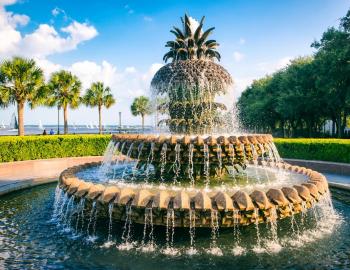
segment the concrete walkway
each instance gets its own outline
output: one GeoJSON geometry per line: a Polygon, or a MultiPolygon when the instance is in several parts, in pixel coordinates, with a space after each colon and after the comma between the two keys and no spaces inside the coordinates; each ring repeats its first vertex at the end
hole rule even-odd
{"type": "Polygon", "coordinates": [[[317,171],[323,173],[331,173],[341,175],[345,175],[350,176],[350,164],[346,163],[342,163],[323,161],[311,160],[291,159],[282,159],[285,161],[290,164],[294,165],[303,166],[317,171]]]}
{"type": "Polygon", "coordinates": [[[101,161],[103,157],[99,156],[90,156],[86,157],[77,157],[61,158],[49,159],[35,160],[12,162],[4,163],[0,163],[0,196],[7,193],[18,190],[38,185],[57,181],[60,174],[66,168],[84,163],[91,162],[101,161]]]}

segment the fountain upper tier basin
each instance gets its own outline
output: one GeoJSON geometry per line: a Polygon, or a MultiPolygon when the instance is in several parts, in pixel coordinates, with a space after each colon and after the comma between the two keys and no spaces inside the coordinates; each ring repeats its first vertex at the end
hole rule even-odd
{"type": "Polygon", "coordinates": [[[203,136],[173,135],[169,136],[161,135],[142,135],[120,134],[118,135],[113,135],[112,139],[116,145],[116,150],[127,157],[137,160],[137,169],[147,166],[152,165],[155,171],[156,176],[160,178],[166,175],[168,179],[176,177],[200,179],[211,177],[220,179],[224,174],[229,174],[233,166],[237,171],[241,168],[245,169],[245,161],[256,160],[279,162],[279,158],[278,153],[273,143],[273,139],[271,135],[265,135],[225,136],[203,136]],[[174,164],[177,166],[174,171],[174,164]]]}

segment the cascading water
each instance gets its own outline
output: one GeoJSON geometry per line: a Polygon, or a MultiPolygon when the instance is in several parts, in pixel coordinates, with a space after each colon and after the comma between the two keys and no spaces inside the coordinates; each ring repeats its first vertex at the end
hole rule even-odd
{"type": "Polygon", "coordinates": [[[188,250],[187,249],[187,254],[189,255],[193,255],[197,254],[197,251],[195,247],[195,233],[196,217],[195,210],[191,208],[189,211],[189,226],[190,242],[190,246],[188,250]]]}
{"type": "Polygon", "coordinates": [[[207,144],[204,144],[203,150],[204,154],[204,171],[205,181],[206,187],[208,187],[210,183],[209,172],[210,166],[209,149],[207,144]]]}
{"type": "Polygon", "coordinates": [[[160,162],[161,162],[160,175],[161,181],[164,182],[164,176],[165,168],[167,160],[167,145],[165,142],[162,146],[160,162]]]}
{"type": "Polygon", "coordinates": [[[176,186],[179,175],[181,167],[180,158],[180,153],[181,149],[180,144],[176,144],[175,147],[175,160],[173,166],[174,176],[174,180],[173,182],[176,186]]]}
{"type": "Polygon", "coordinates": [[[212,209],[211,212],[211,242],[210,246],[209,253],[220,256],[223,254],[221,250],[217,245],[217,241],[219,233],[219,223],[218,212],[216,209],[212,209]]]}
{"type": "Polygon", "coordinates": [[[91,208],[89,220],[87,227],[87,233],[88,237],[87,240],[93,242],[97,239],[96,232],[96,228],[97,212],[96,201],[94,201],[91,208]]]}
{"type": "Polygon", "coordinates": [[[154,251],[155,247],[154,242],[154,238],[153,231],[154,233],[153,220],[153,214],[152,207],[148,208],[145,208],[144,221],[143,239],[142,240],[141,247],[142,251],[146,251],[149,252],[154,251]]]}
{"type": "Polygon", "coordinates": [[[118,247],[119,250],[129,250],[133,247],[133,243],[129,240],[131,240],[131,228],[132,222],[131,217],[132,211],[131,202],[129,202],[125,207],[125,219],[122,236],[121,235],[122,241],[122,245],[121,243],[118,247]]]}

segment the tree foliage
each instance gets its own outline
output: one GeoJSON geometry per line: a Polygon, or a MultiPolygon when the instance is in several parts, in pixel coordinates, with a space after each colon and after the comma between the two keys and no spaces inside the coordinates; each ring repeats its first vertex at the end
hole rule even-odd
{"type": "Polygon", "coordinates": [[[12,59],[3,61],[0,67],[0,107],[6,107],[11,104],[17,104],[17,109],[19,126],[18,131],[18,135],[24,135],[24,106],[27,101],[29,105],[32,108],[44,101],[44,80],[43,71],[38,67],[33,59],[27,59],[19,57],[13,57],[12,59]]]}
{"type": "Polygon", "coordinates": [[[145,96],[142,96],[135,98],[130,108],[131,109],[131,113],[135,116],[139,116],[140,114],[142,121],[142,127],[144,130],[144,117],[147,115],[152,113],[152,108],[150,100],[146,97],[145,96]]]}
{"type": "Polygon", "coordinates": [[[102,107],[110,108],[115,102],[115,100],[112,95],[110,87],[105,87],[103,82],[94,82],[91,86],[86,92],[82,100],[85,105],[92,107],[98,107],[99,119],[99,129],[100,135],[102,132],[102,118],[101,111],[102,107]]]}
{"type": "Polygon", "coordinates": [[[64,133],[67,134],[68,132],[68,119],[67,112],[68,106],[73,109],[78,107],[81,101],[80,95],[81,89],[81,82],[78,77],[74,75],[68,71],[62,70],[52,74],[47,87],[48,91],[47,99],[46,104],[49,106],[57,106],[63,108],[64,114],[64,133]]]}
{"type": "Polygon", "coordinates": [[[343,132],[350,114],[350,9],[346,16],[342,18],[339,28],[331,27],[326,30],[319,41],[313,42],[311,46],[316,49],[314,56],[301,57],[294,59],[284,68],[271,75],[255,81],[243,92],[238,102],[241,119],[246,128],[260,132],[272,132],[281,136],[318,136],[322,134],[324,124],[326,120],[331,120],[335,123],[338,138],[344,136],[343,132]]]}

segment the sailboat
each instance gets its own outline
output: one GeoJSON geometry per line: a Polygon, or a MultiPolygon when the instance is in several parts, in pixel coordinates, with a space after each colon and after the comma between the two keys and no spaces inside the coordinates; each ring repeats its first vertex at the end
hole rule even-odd
{"type": "Polygon", "coordinates": [[[41,120],[39,120],[39,124],[38,127],[40,130],[44,130],[44,126],[42,124],[41,120]]]}
{"type": "Polygon", "coordinates": [[[14,131],[18,130],[18,123],[16,115],[16,113],[13,113],[11,118],[10,127],[11,130],[14,131]]]}

